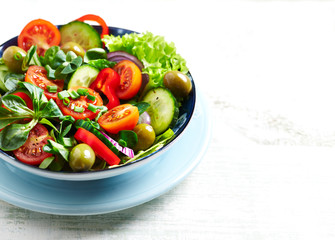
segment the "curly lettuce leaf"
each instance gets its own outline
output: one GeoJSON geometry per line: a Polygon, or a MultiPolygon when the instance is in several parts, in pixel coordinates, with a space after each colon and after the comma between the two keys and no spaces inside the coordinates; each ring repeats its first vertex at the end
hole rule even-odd
{"type": "Polygon", "coordinates": [[[142,70],[143,73],[147,73],[149,75],[150,79],[144,90],[144,93],[153,88],[163,86],[163,77],[166,72],[172,70],[177,70],[186,74],[188,71],[185,60],[176,52],[176,48],[173,42],[169,43],[165,41],[164,37],[156,35],[150,32],[140,33],[141,34],[136,33],[126,34],[122,36],[105,35],[102,40],[109,51],[111,52],[120,50],[125,51],[135,56],[143,63],[144,67],[142,70]]]}

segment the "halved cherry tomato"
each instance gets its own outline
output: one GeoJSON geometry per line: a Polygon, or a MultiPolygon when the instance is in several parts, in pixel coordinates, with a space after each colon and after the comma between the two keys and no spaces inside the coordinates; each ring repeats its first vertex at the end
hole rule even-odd
{"type": "Polygon", "coordinates": [[[51,98],[55,100],[58,92],[62,91],[64,84],[64,80],[49,80],[47,77],[47,71],[44,67],[40,66],[30,66],[27,71],[25,78],[25,81],[33,84],[43,89],[44,90],[44,94],[48,99],[52,99],[51,98]],[[47,86],[57,86],[57,92],[49,92],[47,86]]]}
{"type": "Polygon", "coordinates": [[[84,87],[76,86],[69,89],[68,88],[68,92],[77,91],[79,88],[88,90],[88,94],[95,97],[93,101],[87,98],[89,97],[85,96],[80,96],[79,98],[75,99],[69,98],[69,102],[66,103],[64,100],[60,100],[58,96],[57,96],[56,100],[56,104],[57,104],[64,115],[69,115],[76,119],[83,119],[87,118],[92,119],[96,117],[99,112],[99,110],[98,109],[95,113],[88,109],[88,106],[90,103],[96,106],[101,106],[103,105],[103,101],[98,92],[95,91],[90,88],[84,87]],[[82,108],[83,112],[78,112],[78,110],[76,110],[76,107],[82,108]]]}
{"type": "Polygon", "coordinates": [[[127,100],[133,98],[138,92],[141,86],[142,82],[142,76],[141,71],[137,66],[136,64],[129,60],[122,60],[113,67],[113,68],[120,76],[120,84],[118,88],[116,90],[116,96],[120,99],[127,100]]]}
{"type": "Polygon", "coordinates": [[[120,77],[118,73],[112,69],[110,68],[106,68],[101,70],[94,81],[90,86],[90,88],[99,92],[102,92],[108,99],[108,104],[105,106],[109,109],[110,109],[121,104],[115,93],[115,89],[119,86],[120,82],[120,77]]]}
{"type": "Polygon", "coordinates": [[[83,142],[89,145],[98,156],[106,161],[110,166],[116,165],[120,163],[120,160],[117,155],[114,154],[112,150],[107,147],[101,140],[88,130],[82,128],[78,128],[78,129],[74,136],[77,141],[82,142],[83,142]]]}
{"type": "Polygon", "coordinates": [[[119,131],[124,130],[131,130],[135,127],[137,123],[139,118],[139,114],[138,109],[137,107],[130,104],[123,104],[116,107],[115,107],[104,114],[98,119],[98,122],[102,128],[103,128],[108,132],[112,134],[117,134],[119,131]]]}
{"type": "Polygon", "coordinates": [[[109,29],[105,21],[99,16],[92,14],[88,14],[76,19],[79,21],[83,21],[81,22],[88,21],[93,21],[98,23],[102,28],[101,38],[105,37],[103,36],[105,35],[109,35],[109,29]]]}
{"type": "Polygon", "coordinates": [[[59,45],[61,37],[60,33],[57,27],[50,22],[42,19],[36,19],[28,23],[23,29],[18,37],[18,46],[26,51],[28,51],[32,45],[37,45],[37,55],[44,56],[45,51],[52,46],[59,45]]]}
{"type": "Polygon", "coordinates": [[[27,164],[34,165],[38,165],[45,159],[52,156],[52,154],[48,153],[43,150],[43,146],[46,144],[48,139],[53,139],[49,134],[47,129],[43,125],[38,123],[29,133],[27,141],[19,148],[13,151],[14,154],[18,160],[27,164]]]}

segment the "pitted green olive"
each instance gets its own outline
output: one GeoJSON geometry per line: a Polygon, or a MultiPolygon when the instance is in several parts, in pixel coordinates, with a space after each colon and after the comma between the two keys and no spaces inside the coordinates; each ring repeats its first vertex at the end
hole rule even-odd
{"type": "Polygon", "coordinates": [[[22,63],[27,53],[22,49],[16,46],[11,46],[7,48],[6,48],[4,52],[2,57],[5,64],[11,72],[18,73],[23,73],[22,68],[22,63]]]}

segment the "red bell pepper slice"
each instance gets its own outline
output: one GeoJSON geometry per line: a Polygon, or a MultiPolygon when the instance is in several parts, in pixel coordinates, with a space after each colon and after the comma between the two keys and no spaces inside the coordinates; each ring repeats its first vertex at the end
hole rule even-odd
{"type": "Polygon", "coordinates": [[[117,165],[121,162],[118,156],[110,149],[97,137],[94,134],[87,130],[79,127],[74,136],[77,141],[82,142],[83,142],[89,145],[98,156],[107,162],[110,166],[117,165]]]}
{"type": "Polygon", "coordinates": [[[109,101],[107,105],[106,105],[108,109],[111,109],[121,104],[115,93],[115,89],[119,86],[120,82],[120,77],[118,73],[112,69],[110,68],[106,68],[101,70],[94,81],[90,86],[90,88],[98,92],[102,92],[108,99],[109,101]]]}
{"type": "Polygon", "coordinates": [[[81,22],[88,21],[93,21],[98,23],[102,28],[101,38],[105,37],[103,36],[105,35],[109,35],[109,29],[105,21],[99,16],[92,14],[88,14],[76,19],[79,21],[83,21],[81,22]]]}

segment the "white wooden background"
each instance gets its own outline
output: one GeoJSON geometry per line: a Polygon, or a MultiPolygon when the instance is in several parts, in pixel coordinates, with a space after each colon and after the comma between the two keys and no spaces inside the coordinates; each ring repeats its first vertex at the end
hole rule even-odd
{"type": "Polygon", "coordinates": [[[98,14],[104,18],[109,25],[141,31],[148,30],[174,41],[179,51],[186,59],[198,87],[206,96],[211,110],[212,128],[212,139],[206,155],[198,167],[178,186],[166,194],[145,204],[119,212],[93,216],[58,216],[38,213],[21,209],[0,200],[0,239],[203,239],[258,240],[265,239],[278,240],[335,239],[335,96],[335,1],[329,1],[179,1],[175,0],[145,1],[86,0],[76,1],[17,0],[2,2],[0,18],[2,31],[0,42],[17,35],[27,22],[36,18],[44,18],[56,24],[61,24],[88,13],[98,14]]]}

